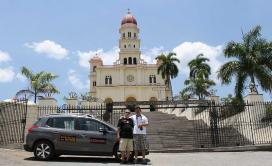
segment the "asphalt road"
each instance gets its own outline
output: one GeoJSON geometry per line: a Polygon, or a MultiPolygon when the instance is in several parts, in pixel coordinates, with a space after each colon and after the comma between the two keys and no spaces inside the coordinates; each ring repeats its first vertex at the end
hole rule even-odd
{"type": "MultiPolygon", "coordinates": [[[[220,166],[272,166],[272,152],[202,152],[200,153],[153,153],[148,156],[148,165],[163,166],[220,166]]],[[[105,157],[92,157],[70,156],[62,156],[58,159],[53,161],[47,162],[35,161],[33,157],[32,153],[26,152],[22,150],[17,150],[1,149],[0,147],[0,165],[17,166],[44,166],[48,165],[53,166],[63,166],[61,165],[70,166],[81,166],[85,165],[92,166],[106,165],[110,166],[119,165],[113,158],[105,157]]]]}

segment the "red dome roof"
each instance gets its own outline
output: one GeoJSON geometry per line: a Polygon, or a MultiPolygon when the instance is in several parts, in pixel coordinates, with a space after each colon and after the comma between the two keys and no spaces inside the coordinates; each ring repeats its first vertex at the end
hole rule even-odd
{"type": "Polygon", "coordinates": [[[137,22],[134,16],[129,12],[128,11],[127,15],[124,16],[122,20],[121,25],[128,23],[132,23],[136,25],[137,25],[137,22]]]}

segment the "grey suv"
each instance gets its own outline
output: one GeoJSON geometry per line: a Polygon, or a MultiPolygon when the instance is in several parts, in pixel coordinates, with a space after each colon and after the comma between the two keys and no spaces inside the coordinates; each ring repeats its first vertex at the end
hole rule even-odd
{"type": "Polygon", "coordinates": [[[114,156],[119,159],[118,149],[119,145],[116,139],[116,133],[117,129],[113,126],[109,124],[99,120],[90,115],[68,114],[51,114],[53,115],[48,115],[41,118],[29,129],[26,139],[26,143],[24,145],[24,149],[27,151],[33,152],[36,159],[41,160],[49,160],[55,157],[62,155],[80,155],[103,156],[114,156]]]}

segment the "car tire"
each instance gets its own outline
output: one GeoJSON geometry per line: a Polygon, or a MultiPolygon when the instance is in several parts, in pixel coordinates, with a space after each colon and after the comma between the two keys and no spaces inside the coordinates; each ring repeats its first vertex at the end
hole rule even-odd
{"type": "Polygon", "coordinates": [[[35,144],[33,152],[36,159],[39,160],[45,161],[50,160],[53,158],[55,153],[54,154],[54,149],[52,145],[49,141],[40,141],[35,144]]]}

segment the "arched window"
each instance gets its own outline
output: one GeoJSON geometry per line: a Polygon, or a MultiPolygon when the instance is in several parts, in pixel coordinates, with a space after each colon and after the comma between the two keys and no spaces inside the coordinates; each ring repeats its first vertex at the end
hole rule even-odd
{"type": "Polygon", "coordinates": [[[128,37],[131,38],[131,32],[128,32],[128,37]]]}
{"type": "Polygon", "coordinates": [[[106,76],[105,79],[105,83],[107,86],[108,82],[108,76],[106,76]]]}
{"type": "Polygon", "coordinates": [[[113,77],[109,76],[109,83],[111,86],[112,82],[112,78],[113,77]]]}
{"type": "Polygon", "coordinates": [[[124,45],[124,48],[126,48],[126,45],[124,45]]]}
{"type": "Polygon", "coordinates": [[[138,37],[137,36],[135,32],[134,34],[134,38],[138,37]]]}
{"type": "Polygon", "coordinates": [[[93,66],[93,72],[96,72],[96,66],[93,66]]]}
{"type": "Polygon", "coordinates": [[[132,46],[135,48],[135,45],[132,46]]]}
{"type": "Polygon", "coordinates": [[[124,58],[124,64],[127,64],[127,58],[124,58]]]}
{"type": "Polygon", "coordinates": [[[93,86],[96,86],[96,81],[93,81],[93,86]]]}
{"type": "Polygon", "coordinates": [[[111,84],[112,84],[112,77],[110,76],[106,76],[105,79],[105,83],[106,85],[111,84]]]}
{"type": "Polygon", "coordinates": [[[134,56],[133,60],[133,64],[137,64],[137,60],[134,56]]]}
{"type": "Polygon", "coordinates": [[[130,65],[131,63],[132,65],[132,58],[130,56],[128,60],[130,65]]]}
{"type": "Polygon", "coordinates": [[[150,75],[149,78],[149,83],[156,83],[156,76],[154,75],[150,75]]]}
{"type": "Polygon", "coordinates": [[[123,38],[125,38],[125,33],[123,33],[123,38]]]}

